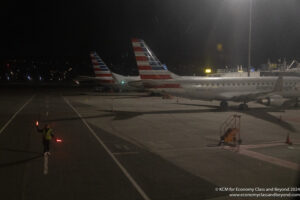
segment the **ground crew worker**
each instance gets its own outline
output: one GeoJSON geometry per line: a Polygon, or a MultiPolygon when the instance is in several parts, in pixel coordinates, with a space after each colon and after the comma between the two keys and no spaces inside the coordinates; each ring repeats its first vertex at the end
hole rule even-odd
{"type": "Polygon", "coordinates": [[[50,143],[51,139],[54,137],[53,128],[52,130],[48,124],[45,124],[44,128],[43,129],[39,129],[38,124],[36,124],[37,131],[42,133],[43,135],[43,140],[44,154],[46,154],[50,155],[50,143]]]}

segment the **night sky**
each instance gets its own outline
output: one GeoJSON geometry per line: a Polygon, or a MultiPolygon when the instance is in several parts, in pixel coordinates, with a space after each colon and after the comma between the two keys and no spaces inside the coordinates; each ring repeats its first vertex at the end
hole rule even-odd
{"type": "MultiPolygon", "coordinates": [[[[95,49],[107,64],[131,66],[136,67],[131,45],[131,37],[143,38],[161,61],[167,64],[168,68],[176,70],[182,66],[189,67],[190,72],[195,70],[199,67],[206,65],[224,66],[226,65],[247,64],[248,44],[249,0],[126,0],[112,0],[102,1],[98,0],[70,1],[53,0],[49,1],[7,1],[2,0],[0,8],[1,34],[0,56],[1,60],[16,58],[73,58],[83,61],[88,62],[89,58],[88,53],[95,49]],[[223,51],[216,51],[219,43],[223,45],[223,51]]],[[[300,0],[253,0],[252,64],[256,65],[266,63],[268,58],[275,62],[278,58],[285,58],[290,62],[293,58],[300,60],[300,0]]]]}

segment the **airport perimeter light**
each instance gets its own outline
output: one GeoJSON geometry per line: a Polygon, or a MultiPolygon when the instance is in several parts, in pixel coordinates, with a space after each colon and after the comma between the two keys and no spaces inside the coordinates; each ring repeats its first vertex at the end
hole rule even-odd
{"type": "Polygon", "coordinates": [[[212,72],[211,68],[206,68],[205,71],[206,74],[210,74],[212,72]]]}
{"type": "Polygon", "coordinates": [[[249,4],[250,4],[249,7],[249,33],[248,37],[249,35],[248,42],[248,62],[247,69],[248,77],[250,76],[251,60],[251,44],[252,28],[252,11],[253,3],[252,1],[254,0],[248,0],[250,1],[249,4]]]}

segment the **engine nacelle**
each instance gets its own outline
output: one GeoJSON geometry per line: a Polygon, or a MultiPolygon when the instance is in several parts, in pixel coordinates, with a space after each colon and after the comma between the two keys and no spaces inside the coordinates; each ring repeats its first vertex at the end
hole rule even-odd
{"type": "Polygon", "coordinates": [[[286,99],[281,96],[277,95],[273,95],[273,96],[268,97],[264,99],[261,99],[260,102],[261,103],[268,106],[282,106],[286,100],[286,99]]]}

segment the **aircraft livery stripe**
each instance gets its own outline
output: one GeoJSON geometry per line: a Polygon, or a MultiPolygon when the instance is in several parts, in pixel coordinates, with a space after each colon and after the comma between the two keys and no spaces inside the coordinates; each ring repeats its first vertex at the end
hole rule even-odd
{"type": "Polygon", "coordinates": [[[100,73],[102,74],[94,74],[98,77],[112,77],[112,74],[104,74],[100,73]]]}
{"type": "Polygon", "coordinates": [[[138,66],[138,69],[141,70],[149,70],[147,71],[151,70],[155,71],[156,74],[158,70],[159,71],[166,72],[166,71],[163,67],[155,66],[138,66]]]}
{"type": "Polygon", "coordinates": [[[113,74],[109,71],[94,71],[95,74],[113,74]]]}
{"type": "Polygon", "coordinates": [[[143,47],[143,43],[139,42],[132,42],[133,47],[143,47]]]}
{"type": "Polygon", "coordinates": [[[93,61],[92,62],[93,65],[97,65],[105,67],[107,66],[103,63],[98,62],[96,61],[97,62],[93,61]]]}
{"type": "Polygon", "coordinates": [[[134,38],[133,37],[132,42],[142,42],[142,40],[140,39],[134,38]]]}
{"type": "Polygon", "coordinates": [[[136,60],[139,61],[148,61],[148,58],[145,56],[136,56],[136,60]]]}
{"type": "Polygon", "coordinates": [[[152,67],[151,66],[147,66],[141,65],[143,66],[138,66],[138,69],[141,70],[152,70],[152,67]]]}
{"type": "Polygon", "coordinates": [[[147,57],[151,55],[149,55],[145,52],[134,52],[135,54],[135,56],[146,56],[147,57]]]}
{"type": "Polygon", "coordinates": [[[147,52],[147,49],[143,47],[133,47],[134,49],[134,51],[139,52],[147,52]]]}
{"type": "Polygon", "coordinates": [[[107,68],[99,67],[95,67],[94,65],[94,69],[93,67],[94,71],[108,71],[107,68]]]}
{"type": "Polygon", "coordinates": [[[103,71],[109,72],[109,70],[108,69],[98,68],[94,68],[94,71],[100,71],[105,72],[103,71]]]}
{"type": "Polygon", "coordinates": [[[95,64],[97,65],[95,65],[94,63],[93,67],[96,68],[108,69],[109,68],[104,65],[95,64]]]}

